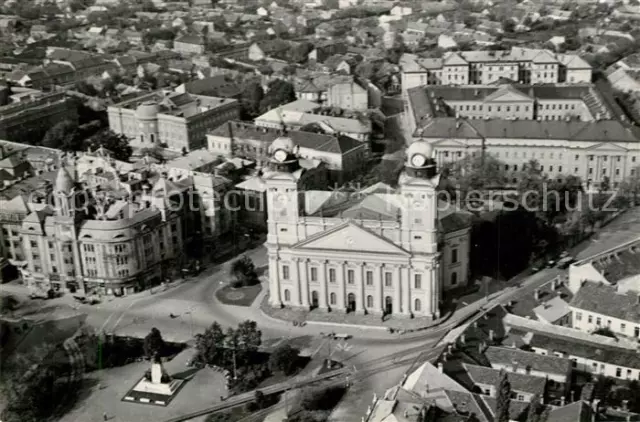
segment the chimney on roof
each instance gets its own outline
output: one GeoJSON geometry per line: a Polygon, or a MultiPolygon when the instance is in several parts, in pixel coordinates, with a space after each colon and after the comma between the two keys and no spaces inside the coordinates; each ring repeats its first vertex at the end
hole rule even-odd
{"type": "Polygon", "coordinates": [[[539,289],[535,289],[534,292],[534,297],[536,301],[540,299],[540,293],[539,289]]]}
{"type": "Polygon", "coordinates": [[[495,335],[494,331],[495,330],[491,329],[489,331],[489,339],[490,341],[494,341],[495,335]]]}

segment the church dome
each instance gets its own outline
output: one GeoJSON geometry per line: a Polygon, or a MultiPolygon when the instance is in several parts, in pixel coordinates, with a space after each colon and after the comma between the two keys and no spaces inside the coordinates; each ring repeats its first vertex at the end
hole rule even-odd
{"type": "Polygon", "coordinates": [[[406,151],[407,159],[406,165],[410,167],[425,167],[428,163],[433,161],[433,154],[434,156],[433,146],[427,142],[423,140],[418,140],[409,145],[406,151]]]}
{"type": "Polygon", "coordinates": [[[70,193],[75,186],[75,182],[67,170],[63,167],[61,167],[57,174],[55,185],[55,192],[70,193]]]}
{"type": "Polygon", "coordinates": [[[154,102],[144,102],[136,108],[136,117],[143,119],[155,119],[159,110],[158,105],[154,102]]]}
{"type": "Polygon", "coordinates": [[[271,154],[279,150],[283,150],[289,153],[294,152],[295,146],[293,142],[290,137],[282,136],[284,137],[279,137],[274,140],[271,145],[269,149],[271,154]]]}
{"type": "Polygon", "coordinates": [[[433,148],[431,144],[421,139],[421,140],[416,141],[409,145],[407,149],[407,155],[410,157],[415,154],[420,154],[428,158],[433,158],[433,148]]]}

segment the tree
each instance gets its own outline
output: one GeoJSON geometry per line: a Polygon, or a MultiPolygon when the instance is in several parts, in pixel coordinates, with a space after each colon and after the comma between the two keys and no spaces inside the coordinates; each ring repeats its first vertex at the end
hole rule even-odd
{"type": "Polygon", "coordinates": [[[269,83],[267,92],[260,104],[261,111],[264,112],[281,105],[289,103],[296,100],[296,96],[294,86],[290,83],[279,79],[275,79],[269,83]]]}
{"type": "Polygon", "coordinates": [[[80,389],[80,382],[70,380],[69,374],[78,368],[72,368],[73,361],[61,345],[53,345],[48,343],[41,347],[30,350],[26,353],[11,357],[9,361],[4,363],[0,382],[0,386],[3,397],[4,409],[0,415],[0,419],[5,422],[35,422],[56,419],[70,406],[77,397],[80,389]]]}
{"type": "Polygon", "coordinates": [[[82,143],[79,135],[78,126],[70,120],[65,120],[54,124],[45,134],[41,142],[42,146],[58,149],[65,151],[77,151],[81,150],[82,143]]]}
{"type": "Polygon", "coordinates": [[[599,191],[600,193],[607,192],[609,191],[611,187],[610,179],[608,176],[604,176],[602,180],[599,187],[599,191]]]}
{"type": "Polygon", "coordinates": [[[510,422],[510,413],[511,387],[508,378],[507,372],[501,369],[499,383],[497,387],[498,393],[496,407],[495,422],[510,422]]]}
{"type": "Polygon", "coordinates": [[[230,269],[230,273],[235,279],[233,285],[237,287],[241,287],[256,284],[258,280],[255,265],[251,259],[245,255],[233,262],[230,269]]]}
{"type": "Polygon", "coordinates": [[[104,130],[86,140],[84,147],[86,149],[90,148],[94,151],[101,147],[106,149],[112,153],[112,158],[122,161],[129,161],[132,154],[132,149],[126,136],[120,134],[116,134],[110,130],[104,130]]]}
{"type": "Polygon", "coordinates": [[[196,337],[196,359],[203,364],[207,364],[218,365],[222,364],[224,356],[224,351],[226,346],[225,342],[226,338],[221,326],[215,321],[203,334],[198,334],[196,337]]]}
{"type": "Polygon", "coordinates": [[[242,106],[243,104],[244,109],[249,117],[254,117],[260,114],[260,104],[264,97],[264,91],[259,81],[253,81],[247,84],[246,84],[241,96],[242,106]]]}
{"type": "Polygon", "coordinates": [[[292,48],[288,50],[288,61],[295,63],[303,63],[307,61],[308,55],[313,49],[313,44],[307,41],[304,41],[299,43],[292,48]]]}
{"type": "Polygon", "coordinates": [[[286,375],[290,375],[296,370],[299,350],[292,347],[288,344],[283,344],[274,350],[269,359],[269,367],[272,372],[281,371],[286,375]]]}
{"type": "Polygon", "coordinates": [[[532,398],[529,403],[527,417],[525,422],[539,422],[539,419],[542,406],[540,402],[540,395],[536,393],[532,398]]]}
{"type": "Polygon", "coordinates": [[[449,185],[447,190],[459,190],[463,200],[467,198],[467,194],[472,190],[482,190],[486,188],[493,188],[505,186],[507,178],[504,164],[492,156],[483,157],[470,155],[456,162],[448,167],[443,168],[443,173],[448,173],[449,185]]]}
{"type": "Polygon", "coordinates": [[[626,179],[621,182],[619,189],[619,193],[630,198],[633,205],[636,205],[638,202],[638,198],[640,195],[640,166],[633,169],[633,175],[626,179]]]}
{"type": "Polygon", "coordinates": [[[504,32],[509,33],[510,33],[514,32],[515,28],[515,22],[511,19],[509,18],[502,21],[502,28],[504,32]]]}
{"type": "Polygon", "coordinates": [[[151,329],[149,334],[145,337],[143,345],[144,352],[147,359],[153,359],[157,357],[161,356],[165,348],[165,343],[159,330],[155,327],[151,329]]]}
{"type": "Polygon", "coordinates": [[[242,364],[248,364],[252,362],[252,358],[258,350],[261,344],[262,334],[260,330],[258,330],[256,321],[246,320],[239,324],[237,329],[235,330],[234,334],[237,338],[238,349],[239,353],[237,355],[238,361],[242,364]]]}

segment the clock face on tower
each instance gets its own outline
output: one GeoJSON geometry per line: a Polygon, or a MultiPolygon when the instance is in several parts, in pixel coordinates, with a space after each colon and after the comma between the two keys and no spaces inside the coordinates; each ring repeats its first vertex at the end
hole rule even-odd
{"type": "Polygon", "coordinates": [[[277,161],[281,162],[284,162],[287,158],[287,152],[283,150],[278,150],[274,153],[274,157],[277,161]]]}
{"type": "Polygon", "coordinates": [[[411,164],[415,167],[421,167],[426,163],[426,159],[423,155],[419,154],[414,154],[411,158],[411,164]]]}

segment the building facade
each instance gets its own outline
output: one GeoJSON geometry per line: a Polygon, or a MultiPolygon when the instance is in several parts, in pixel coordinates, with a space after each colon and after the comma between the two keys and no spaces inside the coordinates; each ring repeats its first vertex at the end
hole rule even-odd
{"type": "Polygon", "coordinates": [[[408,159],[397,191],[383,189],[385,193],[369,192],[358,197],[347,195],[342,198],[334,192],[315,191],[299,192],[292,173],[298,166],[294,143],[288,138],[278,138],[272,145],[272,170],[263,176],[267,190],[270,305],[365,313],[426,316],[439,319],[443,291],[466,283],[468,275],[469,223],[455,210],[439,211],[435,192],[439,179],[430,146],[424,142],[413,143],[407,150],[408,159]]]}
{"type": "Polygon", "coordinates": [[[517,172],[530,160],[538,161],[541,171],[550,178],[557,179],[571,175],[580,177],[587,188],[594,188],[607,181],[611,187],[617,188],[624,179],[638,174],[640,163],[640,130],[636,127],[614,120],[598,120],[589,122],[573,121],[535,121],[496,119],[484,120],[474,120],[443,117],[424,120],[423,125],[413,132],[413,141],[424,140],[433,145],[438,166],[457,161],[467,156],[476,156],[484,152],[505,163],[505,170],[517,172]]]}
{"type": "Polygon", "coordinates": [[[224,122],[239,118],[240,106],[238,100],[223,98],[211,97],[168,91],[157,91],[108,107],[109,126],[114,133],[122,134],[130,138],[132,145],[139,148],[148,148],[160,146],[177,151],[188,151],[206,146],[206,134],[224,122]]]}
{"type": "Polygon", "coordinates": [[[27,142],[31,143],[42,138],[48,129],[57,123],[67,120],[77,124],[78,117],[74,102],[62,92],[54,92],[49,94],[36,93],[27,98],[21,99],[21,101],[0,106],[0,139],[16,142],[27,142]]]}
{"type": "Polygon", "coordinates": [[[553,83],[590,83],[592,76],[592,67],[577,55],[563,54],[557,54],[547,50],[514,47],[507,51],[468,51],[447,53],[441,58],[410,58],[401,63],[403,68],[402,81],[403,89],[426,85],[484,85],[491,84],[503,78],[526,84],[553,83]]]}
{"type": "Polygon", "coordinates": [[[593,85],[589,84],[577,85],[554,85],[544,84],[532,85],[510,84],[495,84],[490,86],[470,85],[458,87],[444,86],[428,86],[412,88],[407,91],[408,101],[414,106],[419,107],[423,116],[440,117],[452,117],[457,116],[472,119],[544,120],[573,120],[588,121],[610,119],[616,115],[616,110],[611,110],[593,85]]]}
{"type": "MultiPolygon", "coordinates": [[[[24,259],[20,269],[26,285],[35,293],[46,293],[49,289],[74,292],[81,294],[127,294],[161,282],[171,276],[171,270],[182,257],[187,233],[192,223],[182,210],[176,211],[169,205],[179,196],[187,196],[188,188],[169,191],[167,181],[162,175],[154,180],[137,179],[143,172],[131,172],[126,180],[112,174],[122,185],[137,186],[135,194],[126,195],[126,199],[115,200],[101,194],[102,190],[87,188],[88,182],[81,186],[72,175],[76,169],[60,166],[49,196],[51,204],[28,214],[22,221],[19,231],[24,259]]],[[[93,174],[99,175],[104,174],[96,169],[93,174]]]]}

